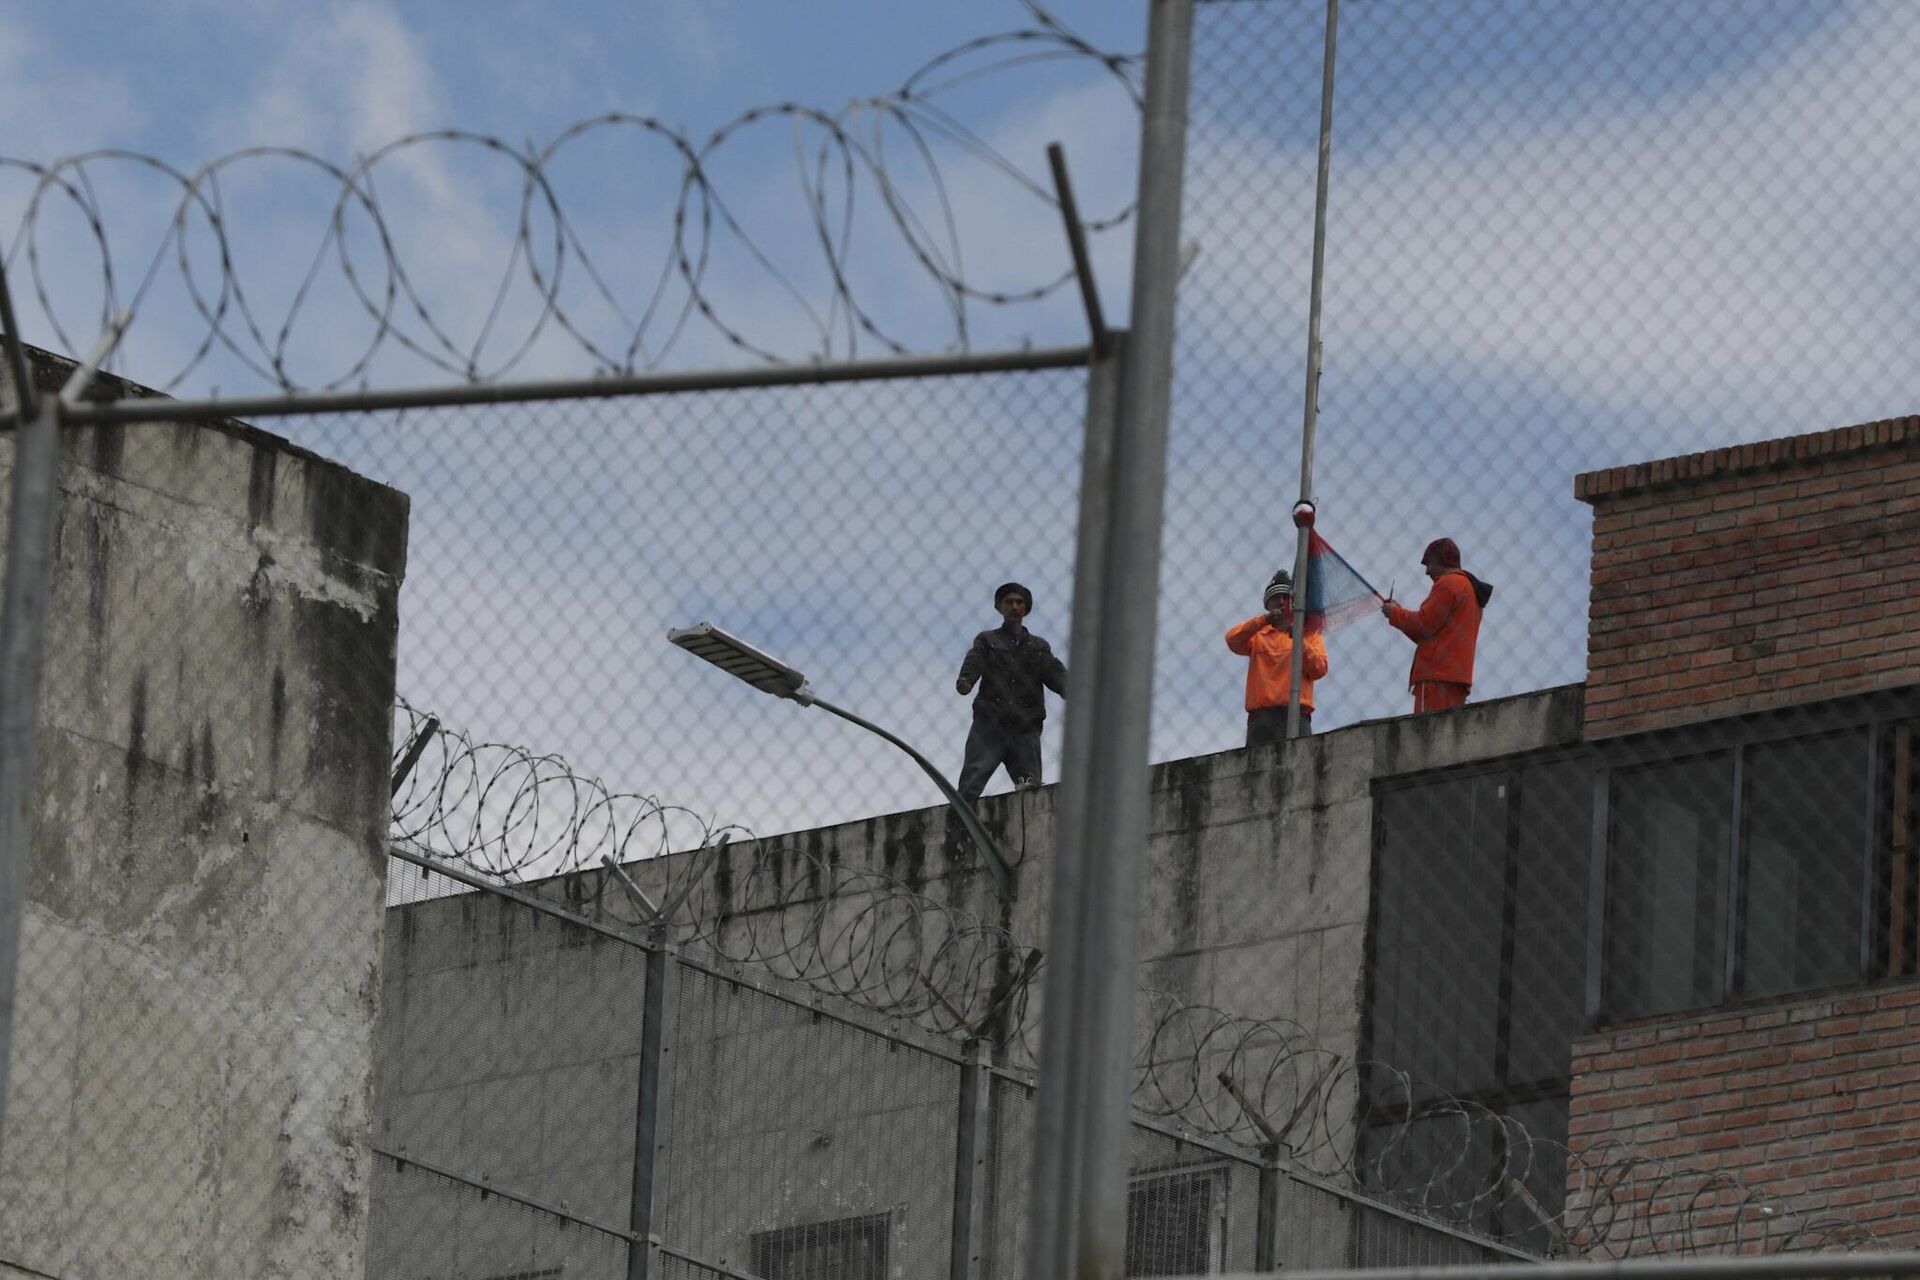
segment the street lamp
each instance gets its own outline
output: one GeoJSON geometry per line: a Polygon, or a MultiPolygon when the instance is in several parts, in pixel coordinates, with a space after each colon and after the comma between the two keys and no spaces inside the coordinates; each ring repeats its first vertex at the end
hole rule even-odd
{"type": "Polygon", "coordinates": [[[863,718],[818,697],[808,685],[804,674],[704,620],[690,627],[669,629],[667,640],[763,692],[808,706],[817,706],[888,741],[911,757],[940,789],[961,824],[981,852],[1001,897],[1011,900],[1013,896],[1011,869],[1005,854],[955,788],[928,759],[899,737],[863,718]]]}

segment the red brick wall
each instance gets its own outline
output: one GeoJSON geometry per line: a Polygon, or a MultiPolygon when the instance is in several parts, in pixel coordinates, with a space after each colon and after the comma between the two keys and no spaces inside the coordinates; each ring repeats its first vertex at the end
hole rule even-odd
{"type": "Polygon", "coordinates": [[[1660,1162],[1666,1168],[1642,1167],[1635,1179],[1641,1215],[1596,1215],[1576,1246],[1585,1251],[1648,1253],[1656,1248],[1648,1232],[1674,1237],[1690,1199],[1705,1188],[1702,1204],[1683,1216],[1703,1252],[1751,1251],[1764,1231],[1773,1241],[1810,1217],[1867,1227],[1882,1246],[1920,1247],[1920,983],[1909,981],[1866,990],[1631,1025],[1578,1040],[1573,1047],[1568,1222],[1580,1223],[1606,1177],[1582,1172],[1582,1160],[1620,1170],[1624,1155],[1660,1162]]]}
{"type": "Polygon", "coordinates": [[[1920,418],[1905,418],[1585,474],[1576,478],[1576,496],[1594,506],[1585,731],[1599,737],[1920,681],[1920,418]]]}

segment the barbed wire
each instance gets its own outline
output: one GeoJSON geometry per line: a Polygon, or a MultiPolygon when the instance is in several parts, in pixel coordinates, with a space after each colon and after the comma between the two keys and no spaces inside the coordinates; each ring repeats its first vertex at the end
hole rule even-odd
{"type": "Polygon", "coordinates": [[[721,824],[650,795],[613,790],[600,780],[580,775],[559,755],[473,739],[402,699],[396,701],[395,768],[391,837],[412,852],[508,885],[557,880],[571,904],[636,931],[662,929],[677,946],[694,946],[942,1035],[982,1035],[991,1019],[1017,1036],[1026,1034],[1027,983],[1034,965],[1006,930],[919,892],[897,877],[811,853],[790,841],[761,839],[739,824],[721,824]],[[620,883],[610,864],[639,863],[680,849],[694,852],[665,862],[669,879],[653,913],[620,883]]]}
{"type": "MultiPolygon", "coordinates": [[[[383,349],[396,348],[444,373],[474,382],[502,378],[522,364],[544,336],[569,342],[597,374],[630,374],[658,368],[700,323],[738,353],[767,363],[852,358],[865,346],[897,355],[926,346],[880,318],[881,306],[856,283],[857,204],[863,192],[939,301],[946,350],[968,350],[976,306],[1010,307],[1047,298],[1072,280],[1063,241],[1059,269],[1036,279],[989,283],[968,269],[944,151],[1005,179],[1014,195],[1058,209],[1052,188],[1028,173],[1040,159],[1005,156],[942,99],[1015,69],[1057,61],[1093,68],[1139,106],[1138,57],[1098,49],[1033,0],[1020,0],[1033,25],[967,41],[930,59],[889,92],[853,101],[833,112],[788,101],[747,109],[702,139],[655,116],[614,111],[576,121],[541,146],[456,128],[411,132],[345,166],[298,147],[258,145],[221,156],[190,171],[143,152],[109,147],[44,162],[0,155],[0,171],[21,173],[32,185],[17,227],[3,248],[10,268],[20,256],[54,338],[72,353],[86,351],[96,335],[70,333],[62,323],[45,252],[59,210],[76,214],[100,265],[100,335],[125,311],[135,325],[171,263],[192,315],[163,317],[177,342],[184,319],[205,324],[176,370],[142,379],[164,391],[175,390],[220,351],[254,376],[289,393],[364,385],[383,349]],[[444,147],[504,166],[518,197],[498,284],[471,341],[459,339],[399,247],[404,211],[382,195],[444,147]],[[646,296],[622,297],[569,211],[558,167],[586,142],[613,134],[635,135],[678,169],[669,237],[646,296]],[[260,313],[266,282],[243,279],[228,193],[274,165],[288,165],[321,183],[323,228],[277,324],[260,313]],[[761,124],[789,126],[804,228],[825,278],[824,296],[811,296],[749,231],[715,175],[721,161],[761,124]],[[806,318],[810,344],[784,351],[752,336],[745,315],[765,300],[731,302],[708,285],[723,261],[753,271],[806,318]],[[115,260],[131,210],[109,207],[101,192],[109,174],[130,169],[178,193],[170,207],[155,204],[149,238],[159,241],[151,257],[131,272],[115,260]],[[293,371],[311,358],[298,341],[311,328],[316,351],[340,343],[339,319],[312,309],[320,282],[332,271],[370,328],[331,375],[307,381],[293,371]],[[618,339],[596,332],[580,312],[589,304],[616,317],[618,339]],[[516,290],[528,290],[531,315],[511,317],[516,338],[501,339],[516,290]],[[586,302],[563,301],[563,286],[576,279],[586,302]]],[[[1095,234],[1127,223],[1130,206],[1084,223],[1095,234]]],[[[892,298],[908,285],[897,271],[864,286],[892,298]]],[[[619,255],[632,260],[631,237],[619,255]]]]}
{"type": "Polygon", "coordinates": [[[1603,1139],[1573,1164],[1567,1218],[1573,1247],[1587,1256],[1617,1258],[1658,1253],[1674,1256],[1714,1256],[1843,1250],[1848,1252],[1883,1247],[1873,1228],[1838,1213],[1817,1214],[1792,1210],[1726,1173],[1701,1170],[1650,1157],[1617,1140],[1603,1139]]]}
{"type": "MultiPolygon", "coordinates": [[[[1007,929],[924,895],[903,880],[786,839],[771,839],[578,774],[558,755],[474,740],[401,700],[397,704],[392,837],[414,851],[506,884],[554,883],[573,906],[635,931],[661,928],[669,938],[943,1036],[995,1037],[1011,1064],[1032,1068],[1037,1062],[1037,1011],[1029,998],[1041,958],[1007,929]],[[619,884],[606,862],[630,863],[673,852],[656,915],[619,884]]],[[[1288,1018],[1252,1018],[1144,986],[1138,993],[1133,1099],[1141,1113],[1252,1151],[1278,1146],[1300,1167],[1367,1191],[1414,1213],[1476,1230],[1545,1228],[1557,1248],[1612,1257],[1873,1247],[1873,1230],[1846,1217],[1795,1212],[1727,1175],[1654,1159],[1614,1140],[1601,1141],[1583,1155],[1530,1133],[1522,1122],[1380,1061],[1358,1061],[1322,1045],[1308,1028],[1288,1018]],[[1537,1169],[1570,1169],[1566,1207],[1550,1216],[1524,1188],[1537,1169]],[[1500,1152],[1491,1176],[1477,1161],[1500,1152]]]]}
{"type": "Polygon", "coordinates": [[[1204,1135],[1254,1150],[1276,1145],[1302,1168],[1367,1191],[1414,1213],[1482,1232],[1524,1233],[1543,1227],[1555,1251],[1614,1257],[1873,1248],[1879,1241],[1871,1228],[1843,1215],[1799,1212],[1726,1174],[1652,1158],[1617,1140],[1604,1140],[1580,1154],[1561,1142],[1535,1137],[1519,1119],[1422,1081],[1388,1063],[1351,1059],[1319,1044],[1306,1028],[1286,1018],[1252,1018],[1143,989],[1134,1106],[1204,1135]],[[1565,1179],[1571,1193],[1559,1214],[1549,1214],[1525,1186],[1542,1167],[1565,1179]]]}

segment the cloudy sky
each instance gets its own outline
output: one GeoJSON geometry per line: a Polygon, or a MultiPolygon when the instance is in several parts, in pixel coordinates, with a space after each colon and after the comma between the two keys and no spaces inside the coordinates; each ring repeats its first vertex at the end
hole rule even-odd
{"type": "MultiPolygon", "coordinates": [[[[1047,140],[1066,143],[1089,217],[1123,213],[1133,191],[1137,127],[1125,65],[1066,55],[1059,39],[990,44],[896,92],[941,50],[1037,23],[1016,3],[294,4],[188,1],[10,9],[0,16],[0,155],[40,163],[104,147],[144,151],[185,172],[247,148],[297,148],[234,161],[176,225],[179,185],[127,161],[93,162],[55,184],[0,166],[0,233],[18,292],[34,257],[54,314],[28,296],[30,336],[85,347],[103,305],[101,255],[85,206],[101,209],[121,301],[159,260],[120,372],[183,391],[536,375],[1077,339],[1078,309],[1064,290],[1003,307],[981,296],[1048,289],[1066,267],[1055,213],[1035,193],[1047,140]],[[339,174],[364,157],[375,206],[342,197],[339,174]],[[217,209],[234,272],[223,278],[207,223],[217,209]],[[528,198],[526,154],[543,155],[542,185],[528,198]],[[675,256],[698,263],[697,296],[675,256]]],[[[1488,698],[1581,678],[1588,514],[1570,495],[1577,470],[1907,413],[1914,408],[1917,125],[1907,78],[1920,47],[1920,9],[1905,2],[1366,0],[1346,6],[1335,125],[1316,488],[1324,531],[1377,585],[1415,596],[1419,547],[1444,532],[1495,587],[1475,693],[1488,698]]],[[[475,734],[558,752],[612,785],[767,829],[926,804],[935,797],[906,760],[813,712],[771,703],[659,644],[664,627],[707,616],[792,659],[828,695],[895,728],[954,770],[968,715],[951,676],[1000,579],[1027,579],[1039,595],[1034,626],[1066,654],[1081,385],[1067,375],[300,424],[300,439],[414,495],[401,687],[475,734]]],[[[1292,549],[1321,31],[1318,0],[1237,0],[1201,6],[1184,232],[1200,249],[1183,286],[1153,740],[1157,759],[1237,746],[1243,669],[1220,642],[1292,549]]],[[[1371,617],[1336,635],[1320,725],[1400,712],[1409,646],[1371,617]]],[[[1062,0],[1051,11],[1096,49],[1131,55],[1144,35],[1143,4],[1062,0]]],[[[1108,314],[1125,316],[1130,226],[1095,237],[1108,314]]]]}

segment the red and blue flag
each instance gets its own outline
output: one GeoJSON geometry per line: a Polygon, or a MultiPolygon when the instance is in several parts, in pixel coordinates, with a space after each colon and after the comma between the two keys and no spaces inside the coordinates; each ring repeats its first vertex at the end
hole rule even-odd
{"type": "Polygon", "coordinates": [[[1309,566],[1304,602],[1309,633],[1336,628],[1374,611],[1385,598],[1318,533],[1314,532],[1309,537],[1309,566]]]}

